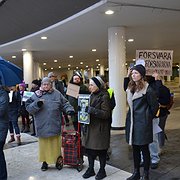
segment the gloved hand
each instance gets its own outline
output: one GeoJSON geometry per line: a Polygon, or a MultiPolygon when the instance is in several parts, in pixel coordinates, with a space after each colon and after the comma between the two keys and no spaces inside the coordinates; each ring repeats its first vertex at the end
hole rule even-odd
{"type": "Polygon", "coordinates": [[[96,109],[93,107],[89,106],[88,109],[87,113],[88,112],[90,114],[95,114],[96,109]]]}
{"type": "Polygon", "coordinates": [[[69,116],[72,116],[76,113],[74,111],[70,111],[67,113],[69,116]]]}
{"type": "Polygon", "coordinates": [[[37,103],[37,105],[40,109],[43,105],[45,103],[41,100],[40,99],[37,103]]]}
{"type": "Polygon", "coordinates": [[[78,111],[81,111],[81,106],[78,106],[78,111]]]}
{"type": "Polygon", "coordinates": [[[89,107],[87,106],[86,105],[85,112],[88,112],[89,107]]]}

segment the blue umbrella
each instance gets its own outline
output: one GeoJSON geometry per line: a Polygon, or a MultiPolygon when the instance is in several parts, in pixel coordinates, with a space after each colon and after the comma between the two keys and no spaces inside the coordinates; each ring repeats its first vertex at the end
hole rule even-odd
{"type": "Polygon", "coordinates": [[[23,73],[22,69],[17,66],[16,65],[5,60],[1,57],[0,58],[0,81],[1,81],[0,83],[4,86],[13,86],[17,84],[22,82],[23,78],[23,73]]]}

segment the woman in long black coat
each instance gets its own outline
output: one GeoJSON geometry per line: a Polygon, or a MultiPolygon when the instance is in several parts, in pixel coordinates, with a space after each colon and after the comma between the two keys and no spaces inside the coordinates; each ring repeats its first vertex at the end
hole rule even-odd
{"type": "Polygon", "coordinates": [[[153,90],[145,80],[144,82],[145,72],[146,72],[145,67],[141,65],[137,65],[132,69],[132,73],[130,82],[129,82],[127,90],[126,89],[127,95],[127,99],[129,106],[129,110],[127,114],[126,123],[126,139],[128,143],[128,144],[132,145],[133,150],[134,166],[134,172],[132,176],[127,179],[130,180],[136,180],[140,179],[140,163],[141,157],[140,152],[142,151],[143,155],[144,165],[144,173],[142,179],[147,180],[149,179],[149,174],[150,158],[149,147],[148,147],[151,142],[153,142],[152,121],[156,114],[159,106],[155,92],[153,90]]]}
{"type": "Polygon", "coordinates": [[[95,178],[97,180],[102,179],[107,176],[106,175],[105,169],[106,161],[107,149],[109,148],[110,140],[111,111],[110,104],[110,98],[107,91],[108,90],[102,89],[102,85],[100,80],[99,78],[101,77],[91,77],[89,85],[89,89],[91,93],[90,98],[90,104],[88,110],[89,115],[90,113],[90,123],[87,127],[87,132],[85,135],[85,146],[88,157],[89,167],[83,176],[83,178],[88,178],[95,175],[94,168],[94,161],[97,155],[98,157],[99,155],[100,164],[100,168],[95,178]]]}

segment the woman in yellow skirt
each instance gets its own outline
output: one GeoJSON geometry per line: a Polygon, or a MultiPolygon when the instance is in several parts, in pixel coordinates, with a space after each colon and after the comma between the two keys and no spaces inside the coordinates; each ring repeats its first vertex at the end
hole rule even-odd
{"type": "Polygon", "coordinates": [[[35,123],[36,133],[39,139],[39,161],[44,163],[42,163],[41,171],[42,170],[44,171],[48,169],[48,164],[56,164],[56,168],[60,169],[59,168],[57,159],[62,156],[61,155],[61,136],[60,138],[61,130],[61,116],[62,112],[64,112],[70,116],[74,114],[74,110],[73,108],[65,97],[57,90],[52,88],[52,83],[50,78],[46,77],[44,77],[41,84],[40,90],[37,90],[34,95],[29,98],[26,102],[26,108],[28,112],[34,116],[35,123]]]}

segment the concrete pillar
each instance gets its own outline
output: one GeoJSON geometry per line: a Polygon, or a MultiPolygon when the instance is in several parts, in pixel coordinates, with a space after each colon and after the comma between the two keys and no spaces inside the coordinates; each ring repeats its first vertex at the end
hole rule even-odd
{"type": "Polygon", "coordinates": [[[167,81],[170,82],[171,80],[171,76],[167,76],[167,81]]]}
{"type": "Polygon", "coordinates": [[[108,29],[108,48],[109,48],[108,52],[109,74],[109,82],[110,88],[113,88],[114,90],[116,102],[116,106],[113,112],[112,127],[115,129],[119,129],[125,126],[126,112],[126,94],[123,89],[123,84],[126,70],[125,61],[126,57],[125,42],[125,28],[123,27],[112,27],[108,29]]]}
{"type": "Polygon", "coordinates": [[[42,79],[44,75],[44,73],[43,69],[39,66],[38,72],[39,76],[38,78],[42,79]]]}
{"type": "Polygon", "coordinates": [[[92,67],[90,70],[90,78],[94,76],[94,69],[92,67]]]}
{"type": "Polygon", "coordinates": [[[100,75],[104,76],[104,65],[100,65],[100,75]]]}
{"type": "Polygon", "coordinates": [[[31,88],[31,84],[33,79],[33,72],[34,74],[33,67],[33,59],[32,52],[25,51],[24,53],[23,51],[23,64],[24,80],[27,85],[28,83],[28,90],[32,89],[31,88]]]}
{"type": "Polygon", "coordinates": [[[39,79],[40,75],[39,69],[40,69],[39,63],[38,62],[34,62],[33,65],[33,79],[39,79]]]}

